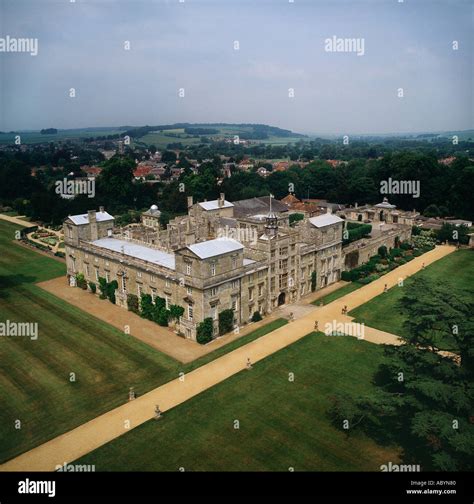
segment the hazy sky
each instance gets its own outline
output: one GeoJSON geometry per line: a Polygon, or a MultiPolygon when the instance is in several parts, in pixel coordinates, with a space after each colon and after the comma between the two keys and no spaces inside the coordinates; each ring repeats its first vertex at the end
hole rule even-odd
{"type": "Polygon", "coordinates": [[[303,132],[330,133],[379,133],[429,131],[473,128],[473,0],[372,0],[289,0],[133,0],[12,0],[0,0],[0,36],[38,38],[38,55],[0,52],[0,130],[37,129],[48,127],[69,128],[92,126],[161,124],[179,122],[243,122],[264,123],[303,132]],[[325,38],[364,38],[364,55],[348,52],[325,52],[325,38]],[[69,88],[76,88],[77,97],[69,98],[69,88]],[[397,97],[397,88],[403,88],[404,98],[397,97]],[[124,41],[130,41],[131,50],[124,50],[124,41]],[[454,40],[459,42],[459,50],[452,50],[454,40]],[[185,97],[178,97],[179,88],[184,88],[185,97]],[[294,99],[288,96],[289,87],[294,89],[294,99]],[[240,49],[234,51],[234,41],[239,41],[240,49]]]}

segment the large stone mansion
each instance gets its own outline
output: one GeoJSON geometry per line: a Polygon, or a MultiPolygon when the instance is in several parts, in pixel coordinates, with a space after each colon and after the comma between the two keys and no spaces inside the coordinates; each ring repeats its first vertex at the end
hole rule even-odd
{"type": "Polygon", "coordinates": [[[344,218],[355,218],[342,212],[342,218],[330,211],[311,217],[307,216],[290,226],[290,212],[284,204],[270,197],[256,198],[231,203],[221,194],[218,200],[193,203],[192,197],[188,198],[188,214],[171,220],[164,229],[160,223],[160,210],[154,205],[142,215],[141,223],[118,229],[114,224],[114,218],[103,209],[69,217],[64,222],[68,281],[74,286],[77,273],[82,273],[87,281],[97,283],[101,276],[109,282],[117,279],[116,303],[127,309],[127,295],[131,292],[139,297],[144,293],[165,298],[167,307],[173,304],[182,306],[185,310],[179,324],[180,332],[187,338],[196,339],[196,326],[209,316],[214,320],[214,331],[218,334],[218,313],[232,307],[235,327],[248,323],[256,311],[265,316],[281,305],[295,302],[311,292],[313,287],[317,290],[338,281],[343,270],[365,261],[382,244],[393,247],[396,239],[408,239],[411,232],[410,223],[392,224],[386,230],[377,229],[376,236],[361,243],[351,244],[349,265],[342,245],[344,218]]]}

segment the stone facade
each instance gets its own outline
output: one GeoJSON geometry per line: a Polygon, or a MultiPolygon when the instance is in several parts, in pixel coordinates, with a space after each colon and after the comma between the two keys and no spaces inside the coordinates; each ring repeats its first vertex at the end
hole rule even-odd
{"type": "MultiPolygon", "coordinates": [[[[330,213],[304,219],[290,226],[287,212],[276,213],[271,210],[266,214],[248,214],[235,218],[233,211],[234,207],[222,194],[218,200],[195,203],[188,199],[188,215],[173,219],[164,230],[153,224],[158,221],[159,211],[154,207],[143,216],[142,223],[120,228],[114,227],[114,218],[101,208],[99,212],[91,211],[83,215],[69,217],[64,223],[68,280],[74,285],[77,274],[82,273],[88,282],[98,283],[100,278],[117,281],[116,304],[127,309],[127,295],[133,294],[139,297],[144,293],[165,298],[167,307],[174,304],[184,307],[184,313],[177,325],[178,332],[189,339],[196,339],[197,325],[209,316],[214,322],[214,335],[218,336],[218,316],[223,310],[232,309],[236,328],[249,322],[256,311],[263,316],[283,304],[295,302],[311,292],[313,283],[319,289],[338,281],[342,271],[346,268],[342,243],[344,220],[330,213]]],[[[391,247],[392,235],[381,235],[373,244],[376,250],[380,243],[391,247]]],[[[363,257],[373,255],[372,249],[364,248],[363,257]]]]}

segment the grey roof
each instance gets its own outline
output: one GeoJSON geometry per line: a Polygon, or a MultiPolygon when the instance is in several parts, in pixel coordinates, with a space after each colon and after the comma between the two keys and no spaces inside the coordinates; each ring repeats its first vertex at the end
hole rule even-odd
{"type": "Polygon", "coordinates": [[[206,241],[187,246],[188,249],[202,259],[204,259],[240,250],[241,250],[245,247],[239,242],[230,238],[218,238],[216,239],[206,241]]]}
{"type": "Polygon", "coordinates": [[[161,212],[156,205],[152,205],[148,210],[143,213],[143,215],[150,216],[159,217],[161,214],[161,212]]]}
{"type": "MultiPolygon", "coordinates": [[[[78,225],[89,224],[89,218],[87,213],[85,214],[80,214],[67,217],[75,224],[78,225]]],[[[102,222],[112,220],[114,220],[114,217],[108,213],[104,211],[105,212],[96,212],[96,221],[98,222],[102,222]]]]}
{"type": "Polygon", "coordinates": [[[336,215],[331,213],[327,213],[310,218],[309,221],[315,227],[319,228],[343,222],[343,219],[336,215]]]}
{"type": "MultiPolygon", "coordinates": [[[[264,197],[259,197],[242,200],[234,201],[234,217],[240,217],[251,216],[259,214],[267,214],[270,210],[270,196],[262,196],[264,197]]],[[[276,199],[272,198],[271,207],[272,205],[272,211],[277,212],[288,212],[288,207],[276,199]]]]}
{"type": "Polygon", "coordinates": [[[384,196],[383,202],[375,205],[376,208],[379,208],[392,209],[396,208],[396,205],[393,205],[389,203],[387,198],[385,197],[384,196]]]}
{"type": "Polygon", "coordinates": [[[211,200],[213,201],[201,202],[197,203],[206,211],[219,209],[220,208],[229,208],[234,206],[233,204],[226,200],[224,200],[223,205],[222,207],[219,206],[219,200],[211,200]]]}
{"type": "Polygon", "coordinates": [[[114,238],[103,238],[98,240],[93,241],[92,244],[110,251],[122,253],[127,256],[140,259],[174,270],[175,268],[175,255],[149,247],[114,238]]]}

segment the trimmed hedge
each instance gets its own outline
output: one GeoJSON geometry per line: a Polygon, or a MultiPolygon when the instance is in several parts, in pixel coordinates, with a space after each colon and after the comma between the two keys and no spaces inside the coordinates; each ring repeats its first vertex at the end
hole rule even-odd
{"type": "Polygon", "coordinates": [[[196,339],[198,343],[203,344],[207,343],[213,339],[213,319],[210,317],[206,317],[202,322],[198,324],[197,328],[197,332],[196,339]]]}
{"type": "Polygon", "coordinates": [[[219,334],[222,335],[230,332],[233,328],[234,317],[234,313],[232,309],[226,309],[219,313],[219,334]]]}

